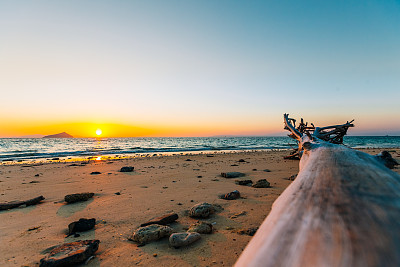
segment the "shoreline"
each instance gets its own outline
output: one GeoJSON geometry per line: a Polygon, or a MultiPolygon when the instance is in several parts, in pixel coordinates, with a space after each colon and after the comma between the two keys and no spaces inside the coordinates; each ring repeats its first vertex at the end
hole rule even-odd
{"type": "MultiPolygon", "coordinates": [[[[71,156],[49,157],[26,159],[15,159],[10,160],[8,159],[0,161],[0,166],[9,165],[39,165],[55,163],[67,163],[86,162],[111,161],[128,159],[156,157],[180,156],[187,156],[203,154],[206,155],[213,154],[230,154],[254,152],[264,152],[285,151],[289,151],[293,150],[288,148],[284,149],[280,149],[259,149],[237,150],[210,150],[188,151],[160,152],[136,153],[112,154],[84,155],[86,156],[71,156]]],[[[378,150],[383,151],[383,150],[392,151],[397,151],[400,147],[355,147],[351,149],[354,149],[362,151],[378,150]]]]}
{"type": "MultiPolygon", "coordinates": [[[[54,162],[26,167],[22,165],[0,165],[0,202],[24,200],[43,195],[46,199],[39,205],[18,208],[0,212],[0,266],[37,266],[40,259],[45,256],[43,251],[53,246],[78,240],[100,239],[100,247],[92,261],[87,266],[137,265],[142,266],[232,266],[252,236],[237,234],[237,230],[258,227],[268,214],[274,201],[291,182],[288,178],[298,172],[299,161],[282,159],[288,151],[269,151],[241,152],[232,153],[201,154],[142,157],[104,161],[92,161],[88,164],[70,166],[69,162],[54,162]],[[203,202],[219,205],[222,209],[207,219],[201,220],[214,224],[214,234],[202,235],[201,240],[187,247],[176,249],[169,246],[167,238],[141,247],[127,239],[140,224],[153,218],[175,211],[179,216],[177,222],[170,225],[176,231],[184,231],[191,224],[199,220],[188,217],[186,211],[196,204],[203,202]],[[97,222],[94,230],[80,233],[80,237],[65,237],[68,224],[81,218],[96,218],[97,222]],[[82,192],[94,192],[95,196],[88,201],[74,204],[64,204],[64,195],[82,192]],[[260,179],[267,179],[271,184],[271,188],[256,188],[234,184],[236,180],[250,179],[254,182],[260,179]],[[231,200],[218,199],[218,194],[239,190],[242,198],[231,200]],[[229,179],[220,176],[221,172],[236,171],[245,173],[246,177],[229,179]],[[134,173],[122,173],[118,170],[124,166],[135,166],[134,173]],[[101,174],[92,175],[96,171],[101,174]]],[[[400,149],[396,149],[392,156],[399,160],[400,156],[400,149]]],[[[376,154],[385,149],[373,149],[364,152],[376,154]]]]}

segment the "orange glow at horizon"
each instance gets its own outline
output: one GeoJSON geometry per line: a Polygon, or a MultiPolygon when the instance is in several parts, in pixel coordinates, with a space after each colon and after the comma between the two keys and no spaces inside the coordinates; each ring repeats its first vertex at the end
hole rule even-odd
{"type": "Polygon", "coordinates": [[[262,135],[273,134],[281,131],[280,127],[267,127],[268,123],[250,123],[238,128],[234,123],[216,124],[211,122],[206,125],[196,125],[196,123],[181,125],[172,123],[168,124],[148,125],[100,122],[96,123],[90,122],[72,122],[56,123],[31,120],[31,121],[10,120],[5,127],[0,127],[0,137],[20,137],[28,135],[48,135],[66,132],[74,137],[111,137],[185,137],[204,136],[227,135],[262,135]]]}

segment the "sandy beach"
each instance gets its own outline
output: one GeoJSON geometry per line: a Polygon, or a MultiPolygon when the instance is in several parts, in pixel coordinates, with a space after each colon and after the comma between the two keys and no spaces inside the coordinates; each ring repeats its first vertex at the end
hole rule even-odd
{"type": "MultiPolygon", "coordinates": [[[[235,230],[258,227],[268,214],[274,201],[291,182],[288,178],[298,172],[298,161],[282,159],[288,151],[265,151],[261,152],[246,152],[160,156],[104,161],[91,161],[87,164],[66,162],[26,165],[0,165],[0,202],[25,200],[42,195],[46,198],[40,205],[18,208],[0,212],[0,266],[38,266],[40,259],[45,256],[45,250],[53,246],[78,240],[99,239],[101,243],[95,258],[86,266],[232,266],[252,236],[237,234],[235,230]],[[167,238],[142,246],[128,240],[133,231],[148,220],[175,211],[179,216],[178,221],[169,225],[176,231],[182,231],[198,220],[187,216],[187,212],[194,204],[205,202],[221,206],[220,210],[204,221],[214,224],[214,233],[202,236],[201,240],[187,247],[176,249],[169,246],[167,238]],[[66,237],[68,224],[80,218],[96,218],[97,222],[94,230],[80,233],[80,237],[66,237]],[[64,195],[82,192],[94,192],[95,196],[88,201],[72,204],[65,204],[64,195]],[[234,184],[238,180],[250,179],[254,182],[260,179],[267,179],[271,184],[271,188],[256,188],[234,184]],[[218,199],[218,195],[227,193],[238,189],[242,197],[235,200],[218,199]],[[221,172],[244,172],[246,177],[229,179],[221,177],[221,172]],[[123,166],[135,166],[135,171],[131,173],[118,172],[123,166]]],[[[400,149],[390,149],[392,156],[399,161],[400,149]]],[[[371,149],[365,151],[372,154],[380,153],[381,149],[371,149]]],[[[400,173],[398,166],[395,171],[400,173]]]]}

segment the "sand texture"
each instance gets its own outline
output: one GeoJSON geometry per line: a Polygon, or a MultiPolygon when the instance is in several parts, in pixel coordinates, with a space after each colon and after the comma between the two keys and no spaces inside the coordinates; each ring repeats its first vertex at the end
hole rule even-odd
{"type": "MultiPolygon", "coordinates": [[[[274,201],[291,182],[288,178],[298,172],[298,161],[282,159],[287,151],[266,151],[264,152],[249,152],[205,154],[162,156],[103,161],[93,161],[85,165],[71,166],[71,162],[52,163],[37,165],[20,165],[0,166],[0,202],[30,199],[42,195],[46,198],[41,204],[4,211],[0,211],[0,266],[37,266],[50,247],[79,240],[100,239],[100,244],[96,256],[87,266],[232,266],[252,236],[237,233],[237,231],[258,227],[268,214],[274,201]],[[176,249],[169,246],[167,237],[140,247],[128,239],[141,224],[168,213],[177,213],[179,217],[176,222],[168,224],[176,232],[184,232],[194,223],[200,220],[212,224],[214,229],[213,234],[202,234],[201,239],[189,246],[176,249]],[[80,233],[79,237],[67,236],[68,224],[81,218],[96,218],[95,229],[80,233]],[[206,219],[198,219],[189,217],[187,212],[193,205],[206,202],[217,206],[216,212],[206,219]],[[66,194],[93,192],[94,196],[86,201],[68,204],[63,200],[66,194]],[[256,188],[236,184],[235,180],[249,180],[254,182],[265,178],[270,184],[271,188],[256,188]],[[241,198],[232,200],[219,199],[218,195],[228,193],[236,190],[240,191],[241,198]],[[222,178],[220,172],[243,172],[245,176],[238,178],[222,178]],[[123,166],[135,166],[134,172],[119,172],[123,166]]],[[[399,161],[399,148],[390,153],[399,161]]],[[[375,155],[382,150],[375,149],[367,151],[375,155]]],[[[394,171],[399,172],[398,166],[394,171]]]]}

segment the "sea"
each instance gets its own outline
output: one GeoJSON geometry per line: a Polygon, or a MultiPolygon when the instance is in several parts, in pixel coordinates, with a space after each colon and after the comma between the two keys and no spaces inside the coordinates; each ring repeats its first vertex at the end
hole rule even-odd
{"type": "MultiPolygon", "coordinates": [[[[0,138],[0,162],[4,163],[9,162],[15,162],[59,159],[88,158],[104,156],[129,156],[180,153],[207,153],[219,151],[243,151],[266,150],[286,150],[296,146],[296,141],[288,137],[282,136],[280,137],[198,137],[138,138],[0,138]]],[[[344,136],[344,145],[354,148],[400,148],[400,136],[344,136]]]]}

